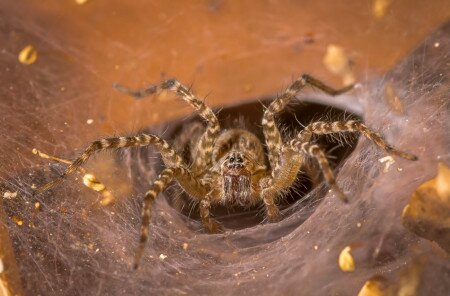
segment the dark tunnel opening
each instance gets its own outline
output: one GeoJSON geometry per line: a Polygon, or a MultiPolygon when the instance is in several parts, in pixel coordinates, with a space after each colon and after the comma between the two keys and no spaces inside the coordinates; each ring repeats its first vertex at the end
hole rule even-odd
{"type": "MultiPolygon", "coordinates": [[[[290,105],[276,118],[285,141],[291,138],[305,126],[312,122],[320,120],[330,121],[345,120],[361,120],[359,116],[348,111],[327,105],[302,101],[290,105]]],[[[264,144],[264,139],[261,126],[261,121],[265,107],[270,103],[272,99],[263,99],[235,106],[225,107],[216,111],[223,129],[240,128],[247,129],[256,135],[264,144]]],[[[279,199],[277,203],[284,217],[288,216],[290,206],[298,202],[309,208],[310,215],[325,195],[326,191],[306,199],[305,196],[323,180],[322,176],[318,167],[312,159],[307,159],[314,167],[314,179],[307,175],[304,171],[300,171],[295,183],[283,197],[279,199]]],[[[211,215],[227,229],[241,229],[254,226],[266,221],[264,208],[262,203],[249,208],[239,207],[229,207],[222,205],[214,205],[211,210],[211,215]]],[[[315,137],[314,141],[324,150],[333,169],[337,168],[355,148],[358,136],[346,134],[345,137],[333,136],[325,136],[315,137]]],[[[180,186],[174,185],[167,190],[166,195],[169,204],[179,212],[192,219],[200,221],[198,205],[184,193],[180,186]]],[[[164,131],[164,138],[176,143],[178,138],[186,138],[189,127],[202,121],[200,117],[195,116],[188,119],[183,119],[170,122],[157,127],[156,130],[164,131]]],[[[190,148],[188,143],[183,143],[178,148],[187,163],[191,163],[190,154],[190,148]]],[[[143,153],[143,157],[136,156],[139,159],[144,159],[147,152],[144,148],[138,154],[143,153]]],[[[162,170],[162,163],[158,164],[162,170]]],[[[265,144],[263,149],[267,150],[265,144]]],[[[133,174],[137,176],[141,174],[133,174]]]]}

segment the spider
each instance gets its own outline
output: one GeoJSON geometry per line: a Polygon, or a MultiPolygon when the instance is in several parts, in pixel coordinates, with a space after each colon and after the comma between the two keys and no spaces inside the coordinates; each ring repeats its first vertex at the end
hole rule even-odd
{"type": "Polygon", "coordinates": [[[222,130],[214,112],[193,94],[191,90],[175,79],[169,79],[157,85],[152,85],[143,89],[135,90],[116,84],[114,88],[121,92],[137,98],[148,96],[165,90],[173,92],[193,107],[207,123],[199,137],[193,141],[197,145],[191,150],[192,162],[186,164],[181,155],[167,141],[156,135],[146,133],[134,136],[106,138],[92,142],[79,157],[74,160],[59,177],[37,189],[35,193],[42,193],[60,182],[87,161],[92,154],[99,151],[110,149],[153,145],[159,150],[165,167],[146,193],[143,199],[142,217],[139,242],[134,259],[134,269],[138,268],[148,237],[152,205],[156,198],[172,181],[176,181],[191,198],[198,202],[201,220],[206,230],[212,234],[223,230],[221,225],[209,216],[211,204],[250,206],[262,202],[265,207],[266,215],[269,221],[274,222],[279,220],[280,212],[277,206],[277,199],[292,186],[307,157],[311,157],[316,160],[330,189],[344,202],[348,202],[348,198],[336,184],[335,178],[324,153],[313,141],[314,135],[350,132],[359,132],[388,153],[410,160],[418,160],[416,156],[396,149],[385,142],[381,136],[367,127],[364,123],[355,120],[328,122],[320,121],[309,124],[290,140],[283,142],[281,135],[276,123],[276,117],[305,86],[312,86],[330,95],[339,95],[349,90],[354,86],[350,86],[340,89],[335,89],[306,74],[296,80],[264,110],[262,125],[267,151],[265,156],[263,144],[254,134],[246,130],[237,128],[222,130]]]}

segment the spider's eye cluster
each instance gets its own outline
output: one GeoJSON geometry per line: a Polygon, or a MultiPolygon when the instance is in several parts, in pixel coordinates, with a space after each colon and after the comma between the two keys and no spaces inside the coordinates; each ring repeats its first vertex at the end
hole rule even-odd
{"type": "Polygon", "coordinates": [[[235,163],[241,163],[243,162],[243,158],[240,156],[232,156],[229,158],[229,162],[233,163],[237,162],[235,163]]]}

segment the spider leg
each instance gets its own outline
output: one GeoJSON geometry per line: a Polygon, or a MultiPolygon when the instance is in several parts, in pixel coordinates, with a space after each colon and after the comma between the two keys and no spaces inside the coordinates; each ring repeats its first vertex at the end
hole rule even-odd
{"type": "Polygon", "coordinates": [[[186,155],[188,159],[184,158],[186,163],[192,163],[193,159],[195,159],[195,148],[197,145],[200,138],[204,132],[205,128],[202,122],[194,121],[188,124],[183,126],[180,132],[173,140],[173,146],[180,154],[185,152],[186,150],[190,152],[186,155]]]}
{"type": "Polygon", "coordinates": [[[358,121],[351,120],[349,121],[323,122],[315,122],[305,127],[297,136],[297,137],[290,141],[290,147],[297,147],[303,143],[308,142],[311,138],[313,134],[321,135],[326,134],[346,132],[358,132],[362,133],[365,137],[372,141],[378,146],[382,149],[391,154],[410,160],[416,160],[419,158],[417,156],[399,150],[387,144],[385,140],[377,133],[373,131],[366,126],[362,123],[358,121]]]}
{"type": "Polygon", "coordinates": [[[69,165],[61,176],[35,190],[35,194],[39,194],[48,190],[64,180],[66,176],[73,172],[89,159],[90,156],[96,152],[111,149],[130,147],[154,145],[159,149],[166,166],[181,166],[183,163],[181,158],[170,146],[166,141],[154,135],[142,134],[141,135],[129,137],[121,137],[107,138],[92,142],[85,150],[82,154],[69,165]]]}
{"type": "Polygon", "coordinates": [[[171,91],[175,93],[194,108],[207,123],[207,126],[205,131],[198,142],[196,154],[193,165],[193,170],[199,169],[201,172],[211,165],[212,161],[212,152],[214,143],[220,132],[220,125],[218,119],[212,110],[202,101],[197,98],[190,90],[175,79],[169,79],[158,85],[152,85],[146,88],[138,90],[133,90],[117,84],[113,86],[116,90],[137,98],[140,98],[151,95],[163,90],[171,91]]]}
{"type": "Polygon", "coordinates": [[[353,88],[353,85],[348,86],[341,89],[334,89],[326,85],[320,81],[306,74],[305,74],[291,84],[283,94],[272,102],[265,111],[263,116],[262,123],[263,131],[268,149],[268,156],[271,168],[274,169],[278,164],[282,146],[282,139],[278,128],[275,123],[275,115],[283,110],[286,106],[295,96],[301,90],[308,85],[312,86],[328,94],[333,96],[341,94],[353,88]]]}
{"type": "Polygon", "coordinates": [[[317,161],[326,181],[330,187],[343,202],[348,203],[348,198],[337,185],[335,179],[333,172],[323,151],[319,147],[318,145],[307,142],[300,145],[301,150],[300,151],[315,158],[317,161]]]}
{"type": "Polygon", "coordinates": [[[135,270],[137,269],[142,256],[144,251],[145,245],[147,243],[149,230],[149,225],[151,217],[151,213],[152,205],[158,194],[162,192],[173,179],[174,175],[174,170],[170,168],[167,168],[162,171],[158,177],[151,186],[149,190],[145,194],[143,201],[140,235],[140,239],[139,244],[135,253],[135,258],[133,266],[135,270]]]}

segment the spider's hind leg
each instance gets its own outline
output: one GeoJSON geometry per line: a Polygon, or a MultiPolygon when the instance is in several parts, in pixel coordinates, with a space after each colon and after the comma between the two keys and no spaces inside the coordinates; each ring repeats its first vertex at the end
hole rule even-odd
{"type": "Polygon", "coordinates": [[[318,145],[307,142],[302,144],[301,145],[299,151],[307,155],[314,157],[317,161],[326,181],[330,187],[341,200],[346,203],[348,202],[348,198],[339,187],[336,183],[334,174],[324,153],[319,147],[318,145]]]}
{"type": "Polygon", "coordinates": [[[418,157],[412,154],[401,151],[386,143],[382,136],[369,128],[361,122],[353,120],[346,121],[324,122],[320,121],[312,123],[305,127],[294,139],[289,142],[292,147],[298,146],[310,140],[313,134],[320,135],[349,132],[359,132],[365,136],[368,139],[372,141],[379,147],[388,153],[394,155],[410,160],[414,161],[418,159],[418,157]]]}

